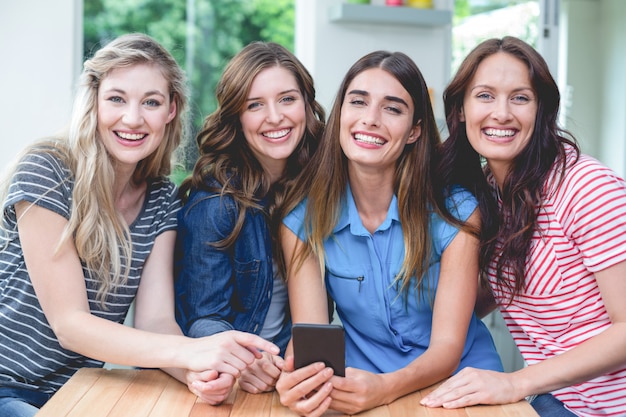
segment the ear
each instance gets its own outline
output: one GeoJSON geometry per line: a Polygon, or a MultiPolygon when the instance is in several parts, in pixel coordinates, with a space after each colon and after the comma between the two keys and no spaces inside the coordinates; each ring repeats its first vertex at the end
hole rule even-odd
{"type": "Polygon", "coordinates": [[[465,122],[465,119],[463,107],[462,106],[459,112],[459,118],[460,122],[465,122]]]}
{"type": "Polygon", "coordinates": [[[176,101],[172,100],[170,104],[169,114],[168,115],[166,124],[172,121],[175,116],[176,116],[177,110],[176,105],[176,101]]]}
{"type": "Polygon", "coordinates": [[[408,145],[417,141],[421,135],[421,120],[419,120],[415,126],[411,129],[407,142],[408,145]]]}

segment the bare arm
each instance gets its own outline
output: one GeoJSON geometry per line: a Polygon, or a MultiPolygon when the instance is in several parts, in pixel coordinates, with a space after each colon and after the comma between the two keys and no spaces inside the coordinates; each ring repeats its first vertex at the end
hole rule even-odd
{"type": "MultiPolygon", "coordinates": [[[[303,244],[294,233],[282,225],[282,246],[288,273],[287,283],[288,287],[289,301],[293,323],[318,323],[325,324],[329,323],[328,312],[327,295],[319,266],[317,260],[312,256],[307,258],[299,269],[295,270],[294,256],[303,244]]],[[[325,368],[322,363],[315,363],[297,370],[293,368],[292,345],[290,341],[281,375],[276,385],[276,389],[280,396],[281,403],[301,415],[314,416],[319,416],[327,410],[331,400],[329,396],[332,386],[328,381],[333,376],[332,368],[325,368]]]]}
{"type": "Polygon", "coordinates": [[[471,369],[465,369],[443,384],[435,391],[422,400],[423,404],[436,407],[441,406],[453,408],[482,403],[487,404],[497,404],[514,402],[530,395],[549,392],[589,380],[624,367],[626,360],[626,306],[623,301],[626,294],[626,260],[595,274],[606,308],[613,324],[604,331],[563,354],[547,359],[510,374],[471,369]]]}
{"type": "MultiPolygon", "coordinates": [[[[148,331],[132,328],[97,317],[90,313],[83,273],[76,249],[71,239],[64,243],[57,252],[53,252],[68,220],[49,210],[24,202],[16,204],[20,237],[28,270],[36,293],[47,319],[63,347],[95,359],[124,365],[165,368],[169,367],[184,368],[200,371],[209,369],[237,374],[259,354],[255,348],[278,352],[274,345],[253,335],[231,334],[212,339],[192,339],[181,336],[172,316],[159,325],[155,319],[149,319],[148,315],[155,313],[160,319],[172,313],[171,300],[164,303],[163,313],[156,313],[156,301],[147,301],[151,296],[161,300],[162,294],[155,295],[151,291],[161,291],[172,285],[170,272],[162,272],[147,280],[147,287],[140,290],[137,317],[139,326],[153,331],[148,331]]],[[[144,273],[153,273],[160,267],[171,265],[171,259],[165,255],[166,262],[160,264],[156,259],[163,256],[172,243],[174,236],[173,231],[158,238],[155,252],[146,266],[144,273]]],[[[171,287],[164,296],[170,298],[172,293],[171,287]]]]}
{"type": "Polygon", "coordinates": [[[302,264],[300,268],[296,270],[296,265],[293,264],[294,255],[300,250],[303,244],[294,233],[285,227],[283,227],[283,249],[288,272],[288,280],[287,282],[291,313],[293,323],[317,323],[328,324],[329,320],[328,313],[327,295],[321,270],[317,261],[313,256],[309,256],[302,264]]]}
{"type": "Polygon", "coordinates": [[[520,398],[533,394],[547,392],[589,380],[624,367],[626,363],[626,304],[624,300],[626,293],[626,260],[595,274],[598,285],[607,311],[611,319],[612,325],[603,332],[589,339],[575,348],[562,354],[525,368],[514,374],[515,379],[521,389],[520,398]]]}

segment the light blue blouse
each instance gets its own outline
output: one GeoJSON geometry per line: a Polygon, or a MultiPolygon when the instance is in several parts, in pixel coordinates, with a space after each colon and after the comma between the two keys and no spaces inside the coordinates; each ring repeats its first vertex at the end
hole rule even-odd
{"type": "MultiPolygon", "coordinates": [[[[376,373],[387,373],[403,368],[423,353],[428,347],[431,334],[432,318],[432,301],[437,287],[442,253],[458,233],[458,229],[435,214],[431,214],[432,255],[427,278],[422,285],[422,295],[418,301],[418,290],[412,288],[406,298],[393,283],[395,276],[399,273],[404,255],[404,244],[396,196],[392,200],[386,218],[373,234],[364,227],[359,216],[351,191],[348,187],[339,221],[333,231],[333,235],[324,242],[326,264],[325,279],[327,291],[336,303],[337,312],[346,332],[346,365],[376,373]]],[[[502,371],[502,365],[489,331],[480,319],[473,315],[470,324],[459,370],[467,366],[502,371]]],[[[457,188],[446,201],[451,213],[461,219],[466,220],[478,205],[470,192],[457,188]]],[[[302,240],[304,237],[303,222],[306,204],[305,199],[284,220],[284,224],[302,240]]]]}

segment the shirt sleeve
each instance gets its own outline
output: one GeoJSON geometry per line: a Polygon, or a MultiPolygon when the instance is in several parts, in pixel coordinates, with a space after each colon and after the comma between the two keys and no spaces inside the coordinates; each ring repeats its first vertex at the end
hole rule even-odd
{"type": "Polygon", "coordinates": [[[7,197],[4,204],[5,215],[14,211],[14,206],[17,202],[26,201],[47,209],[69,219],[72,200],[73,179],[70,171],[51,153],[43,151],[33,151],[25,155],[19,162],[10,184],[7,197]]]}
{"type": "MultiPolygon", "coordinates": [[[[450,195],[446,198],[446,206],[453,217],[462,221],[466,221],[477,208],[477,201],[471,193],[463,188],[459,187],[455,187],[450,191],[450,195]]],[[[449,223],[434,213],[431,216],[431,231],[433,238],[433,249],[440,256],[456,236],[459,231],[458,227],[449,223]]]]}
{"type": "Polygon", "coordinates": [[[306,237],[304,229],[304,219],[306,207],[306,198],[296,206],[283,220],[283,224],[297,236],[300,240],[304,241],[306,237]]]}
{"type": "Polygon", "coordinates": [[[566,234],[576,245],[581,251],[584,265],[593,272],[605,269],[622,261],[626,260],[626,183],[610,169],[590,157],[582,157],[579,161],[570,169],[550,199],[555,205],[555,211],[559,217],[566,234]]]}

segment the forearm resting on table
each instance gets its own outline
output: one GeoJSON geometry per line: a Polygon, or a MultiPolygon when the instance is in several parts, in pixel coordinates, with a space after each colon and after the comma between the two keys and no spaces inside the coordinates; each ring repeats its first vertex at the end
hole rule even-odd
{"type": "Polygon", "coordinates": [[[515,378],[525,396],[550,392],[565,387],[588,381],[597,377],[614,371],[623,367],[626,362],[626,323],[616,323],[603,332],[595,336],[569,351],[524,368],[515,372],[515,378]]]}

